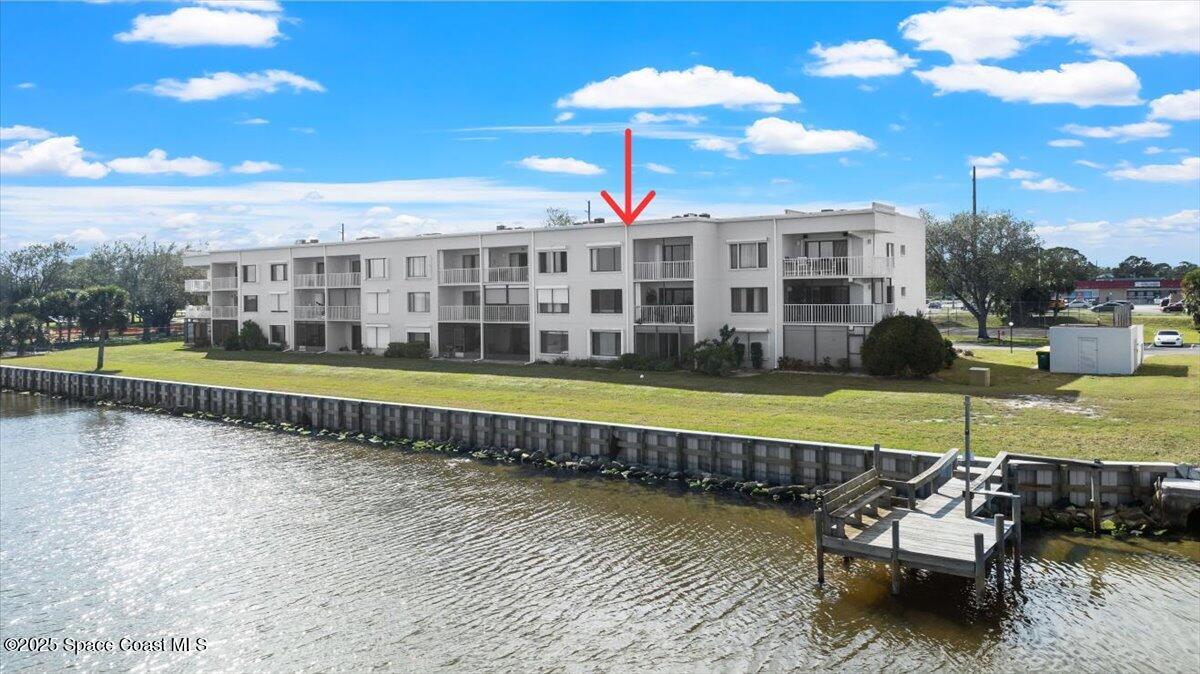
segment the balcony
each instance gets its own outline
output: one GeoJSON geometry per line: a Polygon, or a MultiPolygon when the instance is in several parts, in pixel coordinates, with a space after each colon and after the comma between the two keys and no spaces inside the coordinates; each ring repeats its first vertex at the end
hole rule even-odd
{"type": "Polygon", "coordinates": [[[528,266],[521,266],[519,267],[491,267],[487,269],[487,283],[527,283],[529,279],[528,266]]]}
{"type": "Polygon", "coordinates": [[[360,320],[361,310],[361,306],[328,306],[326,314],[329,321],[356,321],[360,320]]]}
{"type": "Polygon", "coordinates": [[[216,291],[228,291],[237,290],[238,284],[238,277],[234,276],[227,277],[215,277],[211,279],[211,290],[216,291]]]}
{"type": "Polygon", "coordinates": [[[326,284],[326,274],[296,274],[294,277],[294,288],[324,288],[326,284]]]}
{"type": "Polygon", "coordinates": [[[238,307],[235,305],[228,305],[224,306],[211,306],[211,314],[213,319],[232,319],[236,320],[238,317],[238,307]]]}
{"type": "Polygon", "coordinates": [[[361,285],[361,272],[340,272],[338,273],[330,273],[326,274],[326,286],[332,288],[357,287],[361,285]]]}
{"type": "Polygon", "coordinates": [[[480,318],[480,309],[479,305],[448,305],[439,307],[439,321],[460,322],[478,322],[480,318]]]}
{"type": "Polygon", "coordinates": [[[188,319],[210,319],[212,315],[211,309],[209,305],[187,305],[184,310],[184,316],[188,319]]]}
{"type": "Polygon", "coordinates": [[[491,323],[524,323],[529,321],[529,305],[484,305],[483,310],[483,316],[484,322],[491,323]]]}
{"type": "Polygon", "coordinates": [[[634,281],[675,280],[689,280],[693,278],[693,260],[677,260],[675,261],[634,262],[634,281]]]}
{"type": "Polygon", "coordinates": [[[453,268],[443,269],[439,271],[439,283],[443,285],[472,284],[478,284],[481,278],[480,273],[481,270],[477,267],[470,268],[453,268]]]}
{"type": "Polygon", "coordinates": [[[783,322],[789,324],[868,325],[872,325],[893,314],[894,304],[784,304],[783,322]]]}
{"type": "Polygon", "coordinates": [[[187,279],[184,284],[185,286],[185,292],[192,293],[206,293],[210,291],[211,287],[211,283],[209,279],[187,279]]]}
{"type": "Polygon", "coordinates": [[[894,259],[887,257],[871,257],[855,256],[853,257],[831,257],[811,258],[805,257],[783,258],[783,278],[854,277],[885,277],[893,275],[894,259]]]}
{"type": "Polygon", "coordinates": [[[635,307],[635,324],[692,324],[694,320],[694,305],[645,305],[635,307]]]}
{"type": "Polygon", "coordinates": [[[326,307],[313,305],[298,305],[294,307],[295,320],[324,320],[326,316],[326,307]]]}

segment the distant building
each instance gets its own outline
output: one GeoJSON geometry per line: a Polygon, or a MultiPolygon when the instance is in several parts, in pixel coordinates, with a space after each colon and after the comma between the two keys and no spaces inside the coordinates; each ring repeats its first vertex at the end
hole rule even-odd
{"type": "Polygon", "coordinates": [[[1142,278],[1140,279],[1101,279],[1077,282],[1074,292],[1070,294],[1071,299],[1081,298],[1101,302],[1120,300],[1125,300],[1140,304],[1153,304],[1166,297],[1177,300],[1181,298],[1181,279],[1142,278]]]}

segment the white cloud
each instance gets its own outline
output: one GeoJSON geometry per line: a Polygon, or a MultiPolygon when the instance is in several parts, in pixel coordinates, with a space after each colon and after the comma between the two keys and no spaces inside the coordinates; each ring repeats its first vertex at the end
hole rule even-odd
{"type": "Polygon", "coordinates": [[[1026,102],[1036,104],[1070,104],[1085,108],[1100,105],[1135,105],[1141,103],[1138,94],[1140,83],[1136,74],[1125,64],[1113,61],[1095,61],[1084,63],[1064,63],[1057,70],[1051,69],[1039,71],[1015,71],[995,66],[976,64],[957,64],[936,67],[914,73],[919,79],[935,86],[937,95],[956,92],[981,92],[1008,102],[1026,102]]]}
{"type": "Polygon", "coordinates": [[[1111,238],[1120,238],[1143,239],[1149,237],[1177,236],[1194,238],[1200,227],[1200,209],[1186,209],[1166,216],[1137,217],[1116,223],[1105,220],[1082,222],[1069,222],[1063,225],[1042,225],[1035,228],[1035,232],[1040,236],[1070,245],[1082,239],[1091,244],[1101,243],[1111,238]]]}
{"type": "Polygon", "coordinates": [[[201,221],[201,217],[198,213],[192,212],[185,212],[171,215],[163,220],[162,225],[167,228],[171,229],[193,227],[199,225],[201,221]]]}
{"type": "Polygon", "coordinates": [[[967,160],[968,166],[991,167],[1000,166],[1008,163],[1008,158],[1002,153],[997,151],[985,156],[969,156],[967,160]]]}
{"type": "Polygon", "coordinates": [[[258,117],[242,120],[236,122],[236,124],[243,125],[266,125],[270,123],[268,119],[258,117]]]}
{"type": "Polygon", "coordinates": [[[751,77],[734,75],[731,71],[717,70],[709,66],[697,65],[687,70],[679,71],[660,71],[649,67],[589,84],[557,101],[558,108],[588,108],[605,109],[628,108],[687,108],[719,105],[728,108],[752,107],[768,111],[779,110],[783,105],[799,103],[799,98],[792,93],[781,92],[751,77]]]}
{"type": "Polygon", "coordinates": [[[739,148],[739,141],[731,139],[713,136],[705,136],[693,139],[690,146],[697,150],[721,152],[732,158],[742,158],[739,148]]]}
{"type": "Polygon", "coordinates": [[[272,47],[281,35],[279,28],[279,16],[231,9],[226,11],[204,7],[184,7],[165,15],[137,15],[129,31],[116,34],[115,39],[121,42],[148,42],[179,47],[204,45],[258,47],[272,47]]]}
{"type": "Polygon", "coordinates": [[[282,12],[282,5],[274,0],[196,0],[196,4],[218,8],[229,9],[237,9],[260,12],[282,12]]]}
{"type": "Polygon", "coordinates": [[[20,89],[25,90],[35,89],[37,87],[36,83],[32,82],[22,82],[18,84],[17,83],[16,88],[20,89]]]}
{"type": "Polygon", "coordinates": [[[1147,146],[1142,152],[1147,155],[1154,155],[1159,154],[1165,151],[1164,149],[1157,146],[1147,146]]]}
{"type": "Polygon", "coordinates": [[[1124,179],[1148,182],[1191,182],[1200,180],[1200,157],[1188,157],[1183,159],[1177,164],[1154,164],[1137,167],[1132,166],[1119,168],[1108,172],[1108,176],[1118,180],[1124,179]]]}
{"type": "Polygon", "coordinates": [[[46,174],[78,178],[99,179],[108,174],[110,169],[101,163],[87,161],[84,157],[84,152],[75,136],[53,137],[36,143],[25,140],[0,150],[0,173],[9,176],[46,174]]]}
{"type": "Polygon", "coordinates": [[[825,77],[836,77],[847,76],[863,78],[898,75],[917,64],[916,60],[906,55],[902,55],[881,39],[869,39],[862,41],[850,41],[837,46],[824,47],[818,42],[808,53],[818,58],[818,62],[809,65],[806,70],[809,74],[825,77]]]}
{"type": "Polygon", "coordinates": [[[1150,101],[1150,119],[1164,119],[1180,121],[1190,121],[1200,119],[1200,89],[1185,90],[1177,94],[1169,94],[1150,101]]]}
{"type": "Polygon", "coordinates": [[[570,111],[565,111],[556,115],[554,119],[555,123],[559,123],[566,122],[571,120],[575,117],[575,113],[570,111]]]}
{"type": "Polygon", "coordinates": [[[888,127],[890,131],[897,132],[903,131],[906,127],[902,125],[897,123],[889,123],[888,127]]]}
{"type": "Polygon", "coordinates": [[[130,157],[114,159],[108,162],[108,167],[117,173],[136,174],[179,174],[191,177],[207,176],[220,171],[222,167],[220,163],[209,161],[197,156],[173,158],[168,158],[167,153],[162,149],[152,149],[145,157],[130,157]]]}
{"type": "Polygon", "coordinates": [[[663,174],[674,174],[676,173],[675,169],[665,165],[652,162],[648,162],[644,165],[646,169],[653,172],[663,174]]]}
{"type": "Polygon", "coordinates": [[[366,217],[372,218],[383,217],[393,212],[392,208],[385,206],[375,206],[368,209],[365,213],[366,217]]]}
{"type": "Polygon", "coordinates": [[[1083,141],[1076,139],[1056,139],[1048,142],[1047,144],[1052,147],[1061,148],[1068,148],[1081,147],[1084,145],[1083,141]]]}
{"type": "Polygon", "coordinates": [[[0,141],[19,140],[43,140],[54,137],[54,133],[44,129],[23,125],[14,125],[9,127],[0,127],[0,141]]]}
{"type": "Polygon", "coordinates": [[[596,165],[576,159],[567,157],[542,157],[535,155],[523,159],[518,162],[519,165],[532,170],[551,173],[560,173],[576,175],[596,175],[604,173],[603,169],[596,165]]]}
{"type": "Polygon", "coordinates": [[[1169,53],[1200,53],[1200,41],[1195,40],[1200,31],[1200,4],[1192,2],[1082,2],[1035,4],[1023,7],[953,6],[909,16],[899,26],[904,37],[917,43],[917,49],[943,51],[958,63],[970,63],[988,59],[1001,59],[1013,56],[1035,41],[1045,38],[1061,38],[1088,45],[1096,56],[1136,56],[1169,53]]]}
{"type": "Polygon", "coordinates": [[[974,169],[974,174],[977,179],[984,179],[1003,176],[1003,169],[996,167],[988,167],[978,167],[974,169]]]}
{"type": "Polygon", "coordinates": [[[309,135],[316,133],[316,129],[312,127],[290,127],[290,130],[294,132],[309,135]]]}
{"type": "Polygon", "coordinates": [[[104,231],[97,227],[91,226],[92,227],[79,228],[70,232],[64,239],[74,242],[87,243],[101,243],[109,238],[104,231]]]}
{"type": "Polygon", "coordinates": [[[1075,124],[1069,124],[1059,128],[1063,132],[1082,137],[1101,139],[1114,139],[1121,143],[1139,139],[1168,137],[1172,126],[1159,122],[1147,121],[1135,123],[1104,127],[1086,126],[1075,124]]]}
{"type": "Polygon", "coordinates": [[[869,138],[854,131],[846,130],[828,130],[806,129],[803,124],[773,117],[756,120],[745,132],[746,141],[751,151],[757,154],[816,154],[875,149],[875,143],[869,138]]]}
{"type": "Polygon", "coordinates": [[[1083,159],[1078,159],[1073,163],[1083,166],[1094,169],[1101,170],[1108,168],[1106,165],[1092,161],[1083,159]]]}
{"type": "Polygon", "coordinates": [[[218,99],[223,97],[238,95],[247,96],[265,93],[274,93],[282,87],[290,87],[296,94],[304,91],[325,92],[324,86],[315,81],[285,70],[267,70],[240,74],[226,71],[182,81],[171,78],[160,79],[153,85],[139,85],[135,90],[148,91],[158,96],[168,97],[187,102],[218,99]]]}
{"type": "Polygon", "coordinates": [[[679,122],[688,125],[698,125],[706,119],[704,116],[685,113],[671,113],[657,114],[649,112],[639,112],[634,115],[631,121],[636,124],[653,124],[660,123],[679,122]]]}
{"type": "Polygon", "coordinates": [[[1039,173],[1023,169],[1013,169],[1008,172],[1007,177],[1010,179],[1026,180],[1035,178],[1039,176],[1039,173]]]}
{"type": "Polygon", "coordinates": [[[1019,185],[1022,189],[1034,191],[1059,192],[1071,192],[1078,191],[1077,189],[1053,178],[1048,177],[1038,181],[1028,180],[1022,180],[1019,185]]]}
{"type": "Polygon", "coordinates": [[[259,161],[245,160],[230,169],[233,173],[248,174],[259,174],[269,172],[278,171],[282,169],[282,165],[267,161],[259,161]]]}

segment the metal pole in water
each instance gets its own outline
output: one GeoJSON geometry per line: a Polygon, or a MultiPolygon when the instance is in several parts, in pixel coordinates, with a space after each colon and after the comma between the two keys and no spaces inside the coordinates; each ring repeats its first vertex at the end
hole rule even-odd
{"type": "Polygon", "coordinates": [[[998,592],[1002,594],[1004,587],[1004,578],[1005,572],[1004,565],[1005,549],[1004,516],[998,513],[994,517],[994,522],[996,541],[996,550],[995,554],[997,573],[997,584],[998,592]]]}
{"type": "Polygon", "coordinates": [[[1021,529],[1022,525],[1021,514],[1022,516],[1021,498],[1018,494],[1013,496],[1012,501],[1014,534],[1013,539],[1013,581],[1015,586],[1020,584],[1021,576],[1021,545],[1022,533],[1021,529]]]}

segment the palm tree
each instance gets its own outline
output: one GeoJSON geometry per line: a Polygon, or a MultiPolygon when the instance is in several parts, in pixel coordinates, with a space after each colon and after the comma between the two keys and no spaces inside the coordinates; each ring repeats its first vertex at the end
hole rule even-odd
{"type": "Polygon", "coordinates": [[[96,371],[102,370],[104,363],[104,348],[111,330],[121,331],[127,326],[129,319],[129,295],[125,290],[114,285],[89,287],[78,295],[78,314],[80,326],[90,334],[100,334],[96,371]]]}

